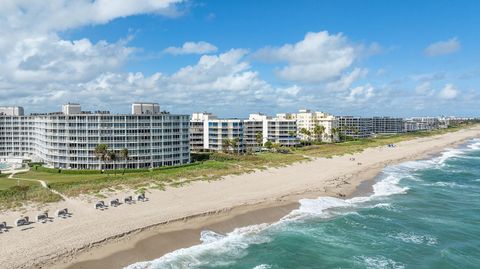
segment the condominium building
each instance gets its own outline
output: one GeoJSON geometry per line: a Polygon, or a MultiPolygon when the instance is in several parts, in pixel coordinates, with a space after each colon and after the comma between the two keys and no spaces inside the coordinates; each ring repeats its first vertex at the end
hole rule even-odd
{"type": "Polygon", "coordinates": [[[297,138],[297,125],[295,119],[279,118],[273,118],[261,113],[250,114],[248,119],[244,121],[244,140],[247,150],[259,151],[267,141],[278,144],[281,146],[289,147],[298,145],[299,141],[297,138]]]}
{"type": "Polygon", "coordinates": [[[406,132],[421,131],[425,131],[437,129],[440,127],[440,122],[438,118],[432,117],[411,117],[413,118],[408,118],[404,120],[404,128],[406,132]]]}
{"type": "Polygon", "coordinates": [[[376,134],[395,134],[404,133],[405,131],[405,127],[404,120],[403,118],[381,117],[373,117],[372,119],[373,133],[376,134]]]}
{"type": "Polygon", "coordinates": [[[371,136],[373,132],[373,118],[367,118],[348,116],[337,116],[336,119],[338,123],[338,128],[341,134],[344,136],[355,138],[366,138],[371,136]]]}
{"type": "Polygon", "coordinates": [[[22,116],[24,115],[24,111],[23,107],[19,106],[1,106],[0,109],[0,115],[17,116],[22,116]]]}
{"type": "Polygon", "coordinates": [[[132,107],[133,114],[111,114],[105,111],[87,112],[81,110],[80,104],[68,104],[63,106],[62,112],[39,114],[32,114],[28,116],[13,115],[0,115],[0,159],[19,158],[30,159],[34,161],[44,162],[47,166],[68,169],[95,169],[146,168],[175,165],[189,163],[190,159],[189,140],[189,115],[176,115],[154,111],[150,113],[136,110],[132,107]],[[100,144],[106,144],[110,150],[117,152],[124,148],[128,149],[129,157],[126,161],[110,162],[104,163],[95,156],[95,147],[100,144]]]}
{"type": "Polygon", "coordinates": [[[317,137],[314,132],[316,126],[323,126],[324,128],[323,132],[320,137],[321,140],[327,142],[332,142],[338,139],[337,135],[333,130],[338,127],[337,121],[335,117],[327,113],[321,112],[317,112],[306,109],[302,109],[297,113],[293,113],[291,114],[287,113],[277,114],[277,118],[282,119],[291,119],[296,121],[297,129],[297,134],[300,139],[305,140],[311,140],[317,137]],[[308,131],[310,135],[307,134],[303,131],[308,131]]]}
{"type": "Polygon", "coordinates": [[[192,151],[200,152],[201,151],[220,151],[241,152],[245,151],[245,148],[243,139],[244,125],[243,120],[239,119],[221,119],[210,113],[202,112],[204,113],[193,113],[190,122],[190,143],[192,151]],[[228,148],[224,148],[226,141],[230,142],[228,148]]]}

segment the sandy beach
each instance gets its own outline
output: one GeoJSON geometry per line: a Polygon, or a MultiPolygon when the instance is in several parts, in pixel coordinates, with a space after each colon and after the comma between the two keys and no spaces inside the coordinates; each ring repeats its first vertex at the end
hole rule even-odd
{"type": "MultiPolygon", "coordinates": [[[[387,165],[425,157],[461,143],[468,139],[480,137],[480,126],[456,132],[398,143],[395,148],[383,147],[371,148],[359,153],[331,158],[320,158],[280,168],[274,168],[248,174],[229,176],[219,181],[207,182],[195,182],[179,188],[170,188],[164,191],[154,190],[147,193],[148,201],[100,211],[94,209],[92,204],[83,199],[67,199],[59,203],[48,205],[45,209],[52,213],[61,208],[67,208],[73,213],[70,218],[53,220],[44,224],[32,224],[23,229],[15,228],[6,233],[0,234],[0,263],[3,268],[120,268],[138,261],[151,260],[173,250],[199,243],[200,230],[209,229],[223,233],[229,232],[235,228],[258,223],[276,221],[298,206],[299,198],[324,196],[347,197],[368,192],[373,178],[387,165]]],[[[6,221],[10,226],[21,213],[33,219],[40,210],[35,208],[24,212],[13,211],[0,213],[0,221],[6,221]]],[[[129,193],[121,193],[114,197],[122,198],[129,193]]]]}

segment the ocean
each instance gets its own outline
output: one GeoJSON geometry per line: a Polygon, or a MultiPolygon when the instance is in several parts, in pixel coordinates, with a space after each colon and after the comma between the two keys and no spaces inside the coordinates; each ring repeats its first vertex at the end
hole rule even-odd
{"type": "Polygon", "coordinates": [[[255,225],[237,229],[225,235],[206,230],[201,233],[202,244],[174,251],[152,261],[140,262],[126,267],[130,269],[163,269],[186,268],[205,269],[209,268],[250,269],[355,268],[480,268],[480,140],[475,139],[458,148],[445,150],[442,154],[427,160],[413,161],[386,167],[377,178],[371,196],[351,198],[346,200],[328,197],[300,200],[301,206],[276,223],[255,225]]]}

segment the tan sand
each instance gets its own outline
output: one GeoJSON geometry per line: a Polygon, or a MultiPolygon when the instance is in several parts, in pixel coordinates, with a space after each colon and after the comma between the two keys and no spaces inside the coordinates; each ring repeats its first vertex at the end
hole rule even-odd
{"type": "MultiPolygon", "coordinates": [[[[103,211],[93,210],[93,204],[77,199],[71,199],[47,207],[52,213],[59,208],[69,207],[73,214],[71,218],[55,220],[45,224],[34,224],[23,230],[17,228],[11,229],[9,233],[0,234],[0,263],[2,268],[19,268],[44,267],[66,268],[76,262],[78,266],[72,268],[94,268],[87,261],[94,259],[106,262],[99,268],[117,268],[138,261],[154,259],[169,251],[197,243],[200,230],[211,225],[218,231],[228,232],[237,227],[262,222],[275,221],[292,209],[299,197],[338,196],[353,195],[361,182],[371,179],[386,165],[424,157],[427,154],[434,154],[445,148],[474,137],[480,137],[479,127],[434,137],[422,138],[397,144],[395,148],[381,147],[368,149],[361,153],[327,159],[322,158],[281,168],[270,169],[250,174],[229,176],[220,181],[208,182],[196,182],[180,188],[172,188],[165,191],[152,191],[148,196],[150,201],[131,205],[123,205],[103,211]],[[127,257],[115,264],[111,264],[113,260],[107,257],[127,257]],[[153,251],[149,248],[161,245],[157,252],[153,251]],[[153,244],[154,240],[164,240],[162,244],[153,244]],[[349,161],[351,157],[357,158],[355,162],[349,161]],[[164,235],[152,239],[160,233],[164,235]]],[[[12,224],[20,212],[5,212],[0,215],[0,219],[12,224]]],[[[33,218],[38,211],[30,210],[26,214],[33,218]]],[[[122,198],[127,194],[119,194],[118,198],[122,198]]]]}

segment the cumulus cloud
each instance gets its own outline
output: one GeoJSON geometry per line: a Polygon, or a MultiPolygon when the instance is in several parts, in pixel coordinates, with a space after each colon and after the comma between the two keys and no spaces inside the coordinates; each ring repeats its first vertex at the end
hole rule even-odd
{"type": "Polygon", "coordinates": [[[304,39],[294,44],[286,44],[280,47],[267,47],[262,49],[255,53],[255,58],[270,62],[282,62],[287,64],[278,69],[276,73],[281,78],[286,80],[304,82],[316,82],[329,80],[341,76],[343,71],[350,67],[358,56],[356,47],[349,43],[348,39],[342,34],[330,34],[326,31],[320,32],[310,32],[305,35],[304,39]]]}
{"type": "Polygon", "coordinates": [[[438,95],[440,99],[449,100],[453,99],[457,97],[459,93],[458,89],[452,84],[446,84],[440,91],[438,95]]]}
{"type": "Polygon", "coordinates": [[[192,54],[205,54],[215,52],[219,49],[218,48],[212,44],[211,44],[207,42],[201,41],[199,42],[185,42],[182,47],[169,47],[164,50],[164,52],[175,55],[192,54]]]}
{"type": "Polygon", "coordinates": [[[178,105],[185,109],[207,109],[224,112],[227,106],[229,111],[233,106],[237,107],[240,99],[242,103],[241,108],[249,108],[253,111],[256,110],[259,102],[264,106],[277,106],[288,105],[290,100],[296,100],[302,90],[300,86],[280,87],[275,87],[260,78],[258,72],[252,70],[245,58],[246,51],[239,49],[233,49],[218,55],[206,55],[201,57],[197,63],[180,69],[172,74],[155,73],[147,77],[142,73],[117,73],[109,72],[103,73],[91,80],[83,83],[69,83],[61,82],[49,84],[42,95],[28,95],[18,98],[25,100],[35,107],[48,104],[57,104],[69,101],[75,101],[95,105],[101,108],[102,104],[118,107],[127,107],[129,103],[140,100],[148,96],[150,100],[155,100],[163,104],[168,104],[167,109],[178,105]]]}
{"type": "Polygon", "coordinates": [[[460,45],[460,41],[455,37],[445,41],[439,41],[431,44],[423,51],[426,55],[431,57],[449,54],[453,53],[459,50],[461,46],[460,45]]]}
{"type": "Polygon", "coordinates": [[[326,86],[328,90],[337,91],[342,91],[346,90],[351,87],[352,84],[359,79],[363,78],[368,74],[368,70],[364,68],[355,68],[352,72],[345,74],[344,74],[336,81],[331,82],[326,85],[326,86]]]}
{"type": "Polygon", "coordinates": [[[356,88],[351,89],[349,94],[346,98],[347,101],[353,103],[363,103],[375,96],[375,92],[373,87],[369,84],[367,84],[363,86],[354,87],[356,88]]]}

